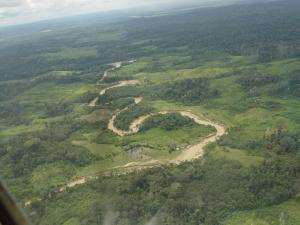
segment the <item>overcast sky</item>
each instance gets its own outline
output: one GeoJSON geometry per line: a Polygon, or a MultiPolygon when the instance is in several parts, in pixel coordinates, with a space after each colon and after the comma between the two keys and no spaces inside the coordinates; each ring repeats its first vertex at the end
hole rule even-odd
{"type": "MultiPolygon", "coordinates": [[[[136,7],[143,6],[148,7],[152,5],[156,5],[168,3],[183,3],[189,1],[195,2],[197,0],[0,0],[0,25],[6,25],[23,23],[64,16],[100,11],[106,11],[114,9],[119,9],[136,7]]],[[[223,1],[221,0],[198,0],[198,2],[208,1],[212,2],[217,1],[223,1]]]]}

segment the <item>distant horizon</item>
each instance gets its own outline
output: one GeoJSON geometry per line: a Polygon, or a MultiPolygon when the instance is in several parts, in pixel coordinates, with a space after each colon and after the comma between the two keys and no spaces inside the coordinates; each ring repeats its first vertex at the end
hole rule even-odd
{"type": "Polygon", "coordinates": [[[54,19],[60,19],[77,16],[86,15],[97,13],[102,13],[111,12],[119,10],[127,10],[139,8],[143,8],[149,11],[159,11],[160,9],[170,5],[175,6],[184,6],[194,5],[207,6],[215,4],[238,2],[242,2],[245,0],[177,0],[151,0],[147,2],[140,2],[137,0],[98,0],[94,1],[88,0],[50,0],[46,1],[42,0],[11,0],[11,2],[7,2],[7,0],[0,0],[0,27],[7,27],[17,25],[27,24],[51,20],[54,19]]]}
{"type": "Polygon", "coordinates": [[[27,26],[43,24],[49,23],[50,24],[56,21],[60,21],[75,20],[78,18],[82,17],[96,16],[100,17],[102,14],[103,16],[106,14],[113,14],[119,12],[125,12],[125,9],[119,9],[117,10],[101,11],[82,13],[77,14],[58,17],[48,18],[32,21],[25,22],[21,23],[11,24],[1,24],[0,22],[0,29],[12,28],[17,27],[27,26]]]}

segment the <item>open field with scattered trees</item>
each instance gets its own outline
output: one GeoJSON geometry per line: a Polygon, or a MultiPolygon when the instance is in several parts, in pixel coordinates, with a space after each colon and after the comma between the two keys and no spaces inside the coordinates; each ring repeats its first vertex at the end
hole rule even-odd
{"type": "Polygon", "coordinates": [[[300,3],[294,0],[256,3],[190,10],[161,17],[135,18],[98,24],[98,20],[45,34],[34,33],[27,36],[3,37],[0,42],[0,175],[34,224],[82,225],[105,224],[108,220],[114,225],[169,224],[188,225],[238,225],[278,225],[287,224],[300,225],[299,211],[300,155],[300,34],[297,28],[300,17],[300,3]],[[125,171],[132,163],[163,162],[174,159],[187,149],[217,132],[213,126],[199,124],[189,117],[181,115],[182,110],[200,118],[226,127],[226,133],[213,142],[206,145],[202,157],[179,165],[169,164],[156,164],[144,170],[125,171]],[[138,132],[122,136],[118,135],[108,128],[110,122],[115,115],[114,127],[128,132],[134,120],[152,114],[140,126],[138,132]],[[122,81],[136,81],[135,85],[126,85],[108,89],[122,81]],[[109,64],[122,61],[122,66],[112,70],[109,64]],[[80,185],[67,185],[83,178],[89,178],[80,185]],[[88,104],[96,99],[94,107],[88,104]],[[157,114],[164,111],[173,112],[166,114],[157,114]],[[109,71],[107,76],[102,79],[105,71],[109,71]]]}

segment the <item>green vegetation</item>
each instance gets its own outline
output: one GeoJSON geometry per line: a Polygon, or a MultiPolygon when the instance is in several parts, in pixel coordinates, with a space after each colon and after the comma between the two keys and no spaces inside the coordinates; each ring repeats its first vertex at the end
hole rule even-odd
{"type": "Polygon", "coordinates": [[[300,211],[299,202],[299,195],[297,197],[291,200],[285,202],[276,206],[268,207],[256,210],[248,211],[235,214],[230,218],[226,220],[225,225],[235,225],[242,224],[249,225],[253,224],[258,225],[267,225],[296,224],[300,224],[299,209],[300,211]]]}
{"type": "Polygon", "coordinates": [[[207,158],[203,163],[195,162],[177,167],[152,169],[141,173],[136,173],[111,178],[103,177],[87,185],[71,190],[66,194],[48,200],[47,208],[43,208],[41,204],[33,206],[31,210],[44,211],[44,217],[32,216],[39,225],[51,217],[54,223],[62,224],[71,219],[70,215],[74,215],[81,223],[96,224],[103,223],[107,215],[116,215],[115,224],[145,224],[155,218],[159,224],[170,224],[174,223],[185,224],[217,224],[236,210],[247,210],[283,201],[291,196],[294,190],[292,186],[296,177],[292,171],[297,167],[290,161],[281,161],[277,159],[271,159],[256,168],[246,168],[237,162],[207,158]],[[70,210],[63,210],[68,202],[70,210]],[[274,182],[270,182],[269,178],[270,174],[274,182]],[[275,167],[277,168],[275,175],[273,172],[275,167]],[[114,207],[107,208],[107,204],[114,207]]]}
{"type": "MultiPolygon", "coordinates": [[[[117,88],[117,91],[113,89],[107,91],[104,95],[100,96],[99,100],[99,104],[105,104],[110,103],[115,100],[119,100],[120,98],[137,97],[141,95],[142,93],[141,89],[139,87],[125,86],[123,87],[121,87],[117,88]]],[[[112,106],[115,104],[111,104],[112,106]]]]}
{"type": "Polygon", "coordinates": [[[218,96],[218,91],[215,89],[210,89],[208,80],[203,78],[197,78],[193,79],[188,79],[180,81],[177,81],[173,83],[161,86],[157,93],[153,94],[156,95],[160,98],[168,100],[173,100],[180,101],[187,104],[196,103],[200,103],[210,98],[218,96]]]}
{"type": "Polygon", "coordinates": [[[140,129],[142,131],[146,131],[154,127],[159,127],[167,131],[175,130],[180,128],[183,127],[190,127],[194,125],[196,125],[192,119],[185,117],[184,117],[177,113],[178,114],[173,113],[173,114],[160,115],[156,115],[146,120],[142,125],[140,129]]]}
{"type": "Polygon", "coordinates": [[[132,122],[133,121],[141,116],[146,115],[152,112],[153,112],[153,108],[149,107],[145,103],[141,104],[128,106],[130,107],[126,110],[119,113],[116,118],[115,125],[118,128],[124,130],[129,130],[130,125],[132,122]]]}
{"type": "Polygon", "coordinates": [[[95,57],[97,54],[97,52],[95,48],[93,47],[89,47],[91,48],[69,48],[61,49],[61,52],[49,53],[43,55],[47,60],[51,60],[68,59],[78,59],[88,57],[95,57]]]}
{"type": "Polygon", "coordinates": [[[166,130],[162,127],[156,127],[146,131],[144,131],[132,136],[126,137],[124,141],[126,143],[130,143],[124,148],[128,152],[136,151],[138,152],[140,151],[144,154],[153,158],[162,160],[169,159],[174,157],[184,150],[188,145],[197,143],[204,137],[215,132],[214,127],[198,125],[186,126],[186,123],[185,126],[175,129],[170,130],[166,130]]]}
{"type": "Polygon", "coordinates": [[[33,203],[25,209],[33,223],[41,225],[102,224],[110,217],[116,225],[164,224],[193,225],[248,224],[263,225],[299,224],[300,121],[299,80],[300,63],[299,52],[299,32],[296,28],[299,23],[299,1],[288,0],[269,3],[253,3],[192,10],[159,17],[126,19],[115,23],[101,22],[98,18],[89,24],[73,25],[65,29],[58,29],[44,35],[31,33],[26,36],[2,37],[0,45],[0,174],[22,206],[29,200],[44,199],[33,203]],[[179,165],[169,165],[125,174],[124,165],[154,161],[163,163],[176,158],[189,146],[199,142],[216,131],[213,127],[199,125],[190,119],[175,113],[153,116],[147,119],[137,134],[121,137],[107,129],[108,121],[118,112],[115,125],[120,129],[128,130],[131,123],[138,117],[163,111],[178,112],[182,110],[190,112],[200,117],[226,126],[228,134],[206,147],[204,158],[179,165]],[[59,188],[83,176],[95,177],[99,178],[57,194],[59,188]],[[101,90],[126,79],[140,80],[140,85],[114,88],[99,96],[101,90]],[[124,66],[111,72],[101,83],[101,75],[109,68],[108,63],[123,61],[124,66]],[[87,105],[98,96],[99,100],[95,108],[87,105]],[[134,98],[143,97],[142,103],[134,104],[134,98]],[[128,63],[132,59],[136,59],[135,63],[128,63]],[[119,174],[110,176],[111,171],[119,174]]]}
{"type": "Polygon", "coordinates": [[[245,151],[237,149],[233,149],[226,147],[227,148],[217,147],[209,154],[211,154],[215,157],[221,159],[234,160],[240,162],[242,165],[247,167],[259,165],[262,162],[263,158],[259,156],[255,155],[250,155],[245,151]]]}

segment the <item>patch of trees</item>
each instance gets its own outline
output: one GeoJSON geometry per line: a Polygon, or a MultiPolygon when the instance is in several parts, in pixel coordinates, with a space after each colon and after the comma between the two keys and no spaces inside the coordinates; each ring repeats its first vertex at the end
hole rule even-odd
{"type": "Polygon", "coordinates": [[[295,181],[297,172],[299,172],[296,162],[292,163],[283,160],[273,159],[266,161],[261,165],[247,170],[237,163],[228,161],[207,159],[201,167],[199,162],[189,165],[183,166],[183,170],[178,170],[174,169],[174,173],[159,169],[156,171],[145,173],[135,178],[132,176],[127,185],[123,185],[117,200],[126,204],[116,204],[117,209],[123,217],[124,221],[128,220],[133,224],[143,224],[143,219],[147,218],[150,221],[156,214],[158,221],[162,224],[203,224],[212,225],[221,224],[224,218],[237,210],[246,210],[278,203],[283,201],[295,194],[295,181]]]}
{"type": "Polygon", "coordinates": [[[287,96],[300,97],[300,71],[298,70],[289,75],[288,79],[286,79],[281,82],[273,88],[270,92],[271,95],[283,96],[287,96]]]}
{"type": "Polygon", "coordinates": [[[14,177],[21,177],[29,175],[35,168],[41,165],[48,164],[56,162],[64,162],[69,163],[76,166],[82,166],[86,165],[90,163],[92,159],[92,155],[87,152],[84,148],[68,144],[67,142],[55,142],[46,140],[42,140],[41,138],[31,136],[23,138],[19,136],[11,140],[8,145],[5,146],[6,150],[6,154],[0,156],[3,163],[4,161],[6,166],[13,165],[13,167],[9,167],[12,171],[14,177]]]}
{"type": "Polygon", "coordinates": [[[15,166],[13,168],[14,176],[18,177],[30,174],[34,169],[40,165],[47,164],[55,162],[67,162],[77,166],[82,166],[86,165],[91,162],[92,157],[84,148],[76,146],[71,145],[63,142],[59,143],[55,143],[47,141],[44,141],[38,138],[32,138],[17,146],[13,144],[10,145],[10,149],[7,154],[8,159],[10,164],[15,166]]]}
{"type": "MultiPolygon", "coordinates": [[[[122,144],[121,143],[120,138],[111,132],[109,132],[106,130],[107,131],[103,131],[99,132],[98,136],[97,136],[95,141],[97,142],[95,143],[102,144],[112,144],[117,146],[122,144]]],[[[105,128],[108,126],[105,124],[106,125],[105,128]]]]}
{"type": "Polygon", "coordinates": [[[117,115],[115,122],[115,126],[120,129],[125,130],[129,130],[130,125],[133,120],[141,116],[146,115],[152,112],[153,112],[153,108],[147,105],[143,104],[137,104],[139,105],[135,105],[129,106],[129,108],[127,110],[123,111],[117,115]]]}
{"type": "Polygon", "coordinates": [[[60,84],[66,84],[73,83],[81,81],[81,78],[82,72],[76,71],[51,71],[51,72],[40,75],[30,79],[32,81],[36,83],[34,84],[37,84],[45,82],[54,82],[60,84]]]}
{"type": "Polygon", "coordinates": [[[239,139],[239,131],[243,128],[239,127],[236,127],[229,129],[229,135],[223,137],[218,141],[218,145],[232,147],[230,148],[246,149],[253,152],[259,152],[268,155],[288,155],[295,154],[300,152],[300,135],[298,131],[293,133],[289,131],[281,126],[279,126],[269,130],[267,130],[263,136],[259,138],[254,139],[248,138],[250,139],[243,140],[239,139]]]}
{"type": "Polygon", "coordinates": [[[262,103],[261,106],[262,107],[266,109],[271,111],[274,110],[278,110],[282,108],[281,104],[279,102],[271,101],[266,101],[262,103]]]}
{"type": "Polygon", "coordinates": [[[179,113],[171,113],[173,114],[160,115],[156,115],[149,118],[141,125],[140,130],[141,131],[146,131],[151,129],[152,128],[158,127],[168,131],[174,130],[185,127],[190,127],[197,124],[191,119],[190,118],[181,116],[179,113]]]}
{"type": "Polygon", "coordinates": [[[254,206],[258,207],[277,204],[293,196],[297,192],[296,186],[297,174],[298,176],[300,171],[299,162],[299,158],[293,158],[291,157],[287,159],[276,157],[270,160],[265,160],[261,165],[256,167],[252,167],[248,176],[249,182],[249,189],[251,193],[254,197],[254,206]],[[289,181],[286,179],[290,179],[289,181]]]}
{"type": "Polygon", "coordinates": [[[248,72],[244,73],[236,79],[236,82],[241,85],[246,92],[248,97],[252,97],[252,104],[253,106],[257,106],[257,105],[262,103],[258,101],[257,101],[256,97],[261,96],[263,92],[268,92],[268,90],[273,90],[276,85],[281,82],[281,78],[278,76],[263,74],[258,73],[254,71],[250,71],[250,73],[248,72]]]}
{"type": "Polygon", "coordinates": [[[119,110],[124,108],[135,103],[134,99],[129,97],[127,98],[122,98],[114,100],[110,102],[110,107],[112,107],[114,109],[119,109],[119,110]]]}
{"type": "Polygon", "coordinates": [[[29,80],[20,80],[20,81],[2,82],[0,82],[0,101],[7,100],[8,100],[16,96],[33,87],[37,84],[36,83],[29,80]]]}
{"type": "Polygon", "coordinates": [[[44,105],[45,113],[47,117],[54,117],[62,115],[65,115],[72,112],[73,110],[71,103],[72,102],[61,101],[63,102],[53,103],[49,103],[45,102],[44,105]]]}
{"type": "Polygon", "coordinates": [[[69,84],[78,82],[82,82],[83,81],[81,77],[75,74],[71,74],[73,75],[68,75],[62,76],[56,79],[56,82],[60,84],[69,84]]]}
{"type": "Polygon", "coordinates": [[[103,82],[108,83],[113,83],[124,80],[131,80],[134,78],[131,76],[108,76],[104,78],[103,81],[103,82]]]}
{"type": "Polygon", "coordinates": [[[78,82],[82,81],[82,79],[79,75],[82,73],[78,72],[71,72],[70,74],[66,75],[59,75],[56,71],[52,71],[54,72],[47,73],[33,78],[20,80],[16,80],[6,81],[0,82],[0,101],[3,100],[7,100],[11,99],[16,96],[17,96],[41,83],[46,82],[54,82],[60,84],[66,84],[78,82]]]}
{"type": "Polygon", "coordinates": [[[64,117],[63,120],[54,121],[50,123],[46,122],[45,127],[40,133],[39,131],[38,137],[42,139],[42,140],[49,141],[58,142],[66,140],[73,133],[79,130],[84,128],[85,125],[84,122],[78,119],[76,120],[70,117],[64,117]]]}
{"type": "Polygon", "coordinates": [[[84,104],[88,103],[95,99],[99,94],[99,93],[91,91],[87,91],[89,92],[86,92],[82,95],[78,97],[75,101],[76,102],[84,104]]]}
{"type": "Polygon", "coordinates": [[[24,112],[25,106],[20,103],[21,102],[15,101],[8,101],[10,102],[1,103],[0,106],[0,116],[3,120],[4,119],[7,124],[21,124],[24,122],[22,118],[21,117],[22,112],[24,112]]]}
{"type": "Polygon", "coordinates": [[[289,91],[291,94],[292,95],[296,97],[300,97],[300,71],[296,71],[289,80],[288,82],[289,84],[289,91]]]}
{"type": "Polygon", "coordinates": [[[163,85],[162,85],[154,96],[159,97],[163,99],[184,102],[182,103],[188,104],[201,103],[211,98],[215,98],[215,97],[219,96],[219,91],[215,89],[210,87],[210,84],[208,79],[204,78],[190,78],[183,80],[177,81],[163,85]]]}
{"type": "Polygon", "coordinates": [[[300,137],[298,133],[298,135],[289,133],[289,132],[282,127],[278,127],[278,128],[272,130],[266,133],[264,137],[264,145],[267,150],[273,153],[281,155],[285,154],[298,153],[300,152],[300,137]]]}
{"type": "MultiPolygon", "coordinates": [[[[62,121],[47,123],[43,130],[36,132],[29,132],[12,137],[2,144],[0,144],[0,148],[1,152],[0,157],[0,161],[3,166],[4,174],[9,174],[9,179],[13,179],[20,178],[24,179],[28,176],[39,166],[47,164],[60,162],[76,166],[77,167],[84,166],[91,163],[94,157],[91,153],[87,152],[85,148],[70,144],[67,140],[70,136],[73,133],[84,127],[81,123],[68,118],[66,118],[62,121]]],[[[14,188],[13,183],[12,186],[14,188]]]]}
{"type": "Polygon", "coordinates": [[[278,46],[272,45],[267,45],[260,47],[258,50],[258,61],[262,63],[266,63],[272,61],[274,59],[276,59],[279,53],[277,47],[278,46]]]}
{"type": "Polygon", "coordinates": [[[277,76],[268,75],[258,74],[255,74],[251,75],[244,75],[237,79],[237,83],[241,84],[246,90],[249,90],[258,87],[264,86],[270,84],[275,83],[279,81],[279,77],[277,76]]]}
{"type": "Polygon", "coordinates": [[[116,88],[118,89],[112,88],[114,89],[107,90],[105,94],[100,96],[99,99],[99,103],[102,104],[106,104],[114,100],[127,97],[136,97],[141,95],[142,94],[142,90],[140,87],[130,86],[125,86],[121,87],[116,88]]]}
{"type": "MultiPolygon", "coordinates": [[[[72,205],[77,201],[76,196],[101,192],[101,196],[94,201],[87,210],[81,209],[82,214],[76,213],[76,217],[82,222],[89,218],[89,224],[102,224],[108,212],[106,206],[110,204],[109,215],[115,215],[114,224],[119,225],[129,224],[134,225],[146,224],[154,221],[158,224],[201,225],[220,225],[231,214],[240,210],[248,210],[280,203],[294,195],[296,190],[296,178],[300,171],[299,164],[296,159],[277,158],[277,157],[266,160],[260,165],[247,169],[237,162],[208,157],[203,161],[197,161],[174,167],[162,168],[157,168],[115,177],[103,177],[87,186],[83,186],[50,201],[50,206],[58,210],[66,204],[60,206],[62,202],[72,205]]],[[[36,224],[45,224],[42,209],[39,215],[34,218],[36,224]]],[[[64,218],[71,218],[69,211],[65,217],[62,209],[61,221],[54,220],[58,223],[63,223],[64,218]]],[[[42,203],[39,203],[40,210],[47,206],[42,203]]],[[[49,218],[56,218],[51,215],[49,218]]],[[[47,205],[49,210],[49,201],[47,205]]]]}

